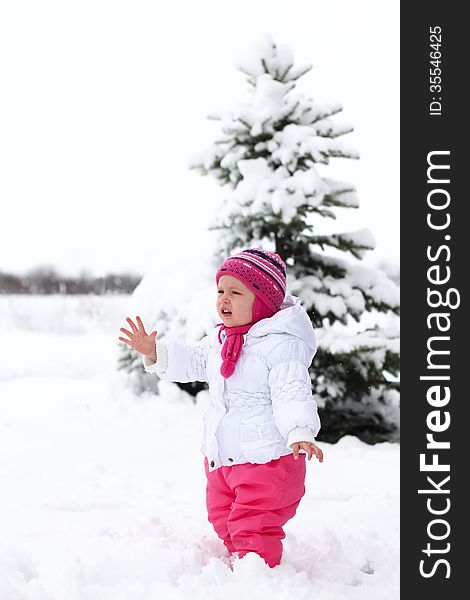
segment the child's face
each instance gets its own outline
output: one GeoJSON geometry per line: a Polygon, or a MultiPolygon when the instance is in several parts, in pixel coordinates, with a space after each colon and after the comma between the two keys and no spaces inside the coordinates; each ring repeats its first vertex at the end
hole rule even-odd
{"type": "Polygon", "coordinates": [[[255,298],[255,294],[238,279],[229,275],[225,275],[219,278],[218,287],[218,293],[216,307],[219,315],[224,325],[228,327],[245,325],[252,321],[252,310],[255,298]]]}

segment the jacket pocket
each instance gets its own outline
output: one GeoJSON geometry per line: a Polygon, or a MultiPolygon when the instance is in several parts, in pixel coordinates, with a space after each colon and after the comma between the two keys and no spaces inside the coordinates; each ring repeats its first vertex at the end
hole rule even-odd
{"type": "Polygon", "coordinates": [[[261,416],[256,416],[244,419],[240,422],[240,449],[242,453],[249,462],[256,463],[265,463],[278,458],[285,448],[285,443],[272,417],[267,419],[261,416]]]}

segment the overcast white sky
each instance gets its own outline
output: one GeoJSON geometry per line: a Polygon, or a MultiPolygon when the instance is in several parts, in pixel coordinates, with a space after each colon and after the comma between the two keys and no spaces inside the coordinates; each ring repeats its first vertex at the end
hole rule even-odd
{"type": "Polygon", "coordinates": [[[218,131],[216,125],[205,118],[211,110],[230,107],[247,92],[244,77],[234,66],[237,57],[266,32],[293,49],[296,63],[311,63],[314,69],[299,82],[299,89],[320,102],[339,101],[345,107],[335,120],[354,124],[355,131],[342,139],[360,150],[360,161],[334,159],[323,175],[355,183],[361,202],[361,209],[344,214],[332,229],[337,232],[369,227],[377,240],[377,248],[366,261],[399,261],[399,2],[368,0],[290,0],[239,0],[235,3],[210,0],[159,2],[148,0],[22,0],[0,3],[0,205],[1,209],[0,270],[20,273],[44,263],[70,275],[85,270],[97,274],[130,270],[143,274],[160,261],[180,261],[185,255],[195,262],[209,251],[213,238],[206,230],[223,195],[215,181],[187,170],[190,155],[212,143],[218,131]]]}

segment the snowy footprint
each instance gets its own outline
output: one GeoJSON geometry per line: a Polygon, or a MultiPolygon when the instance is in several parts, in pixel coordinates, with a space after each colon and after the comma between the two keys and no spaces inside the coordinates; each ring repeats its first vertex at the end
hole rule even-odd
{"type": "Polygon", "coordinates": [[[371,571],[359,569],[350,559],[342,546],[341,541],[334,531],[325,528],[314,543],[304,542],[301,545],[292,533],[287,533],[284,543],[283,558],[279,569],[286,572],[293,570],[296,575],[304,574],[310,582],[319,582],[323,580],[336,583],[341,582],[346,585],[356,586],[361,584],[365,573],[371,573],[371,571]]]}
{"type": "Polygon", "coordinates": [[[204,559],[202,550],[196,543],[188,547],[183,551],[183,564],[185,573],[196,574],[200,574],[204,563],[203,560],[204,559]]]}
{"type": "Polygon", "coordinates": [[[204,566],[208,564],[211,559],[218,559],[226,566],[231,568],[231,562],[229,554],[224,545],[220,540],[211,538],[207,536],[203,536],[202,538],[186,547],[183,553],[183,560],[185,571],[191,574],[200,574],[204,566]]]}

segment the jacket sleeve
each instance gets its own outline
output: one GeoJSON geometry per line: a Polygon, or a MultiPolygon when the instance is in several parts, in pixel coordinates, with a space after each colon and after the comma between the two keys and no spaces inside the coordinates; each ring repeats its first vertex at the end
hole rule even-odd
{"type": "Polygon", "coordinates": [[[185,344],[177,341],[165,342],[156,341],[157,363],[150,364],[147,359],[143,356],[143,364],[144,368],[147,373],[156,373],[160,378],[168,381],[184,383],[198,381],[204,382],[208,381],[206,369],[210,346],[209,336],[206,336],[197,343],[185,344]]]}
{"type": "Polygon", "coordinates": [[[269,369],[268,381],[270,386],[274,417],[277,426],[282,436],[292,444],[296,440],[290,432],[294,431],[299,432],[299,427],[306,433],[311,430],[311,437],[301,441],[312,441],[320,429],[320,420],[318,414],[316,402],[313,397],[311,389],[311,382],[308,367],[311,361],[311,353],[306,344],[297,338],[280,343],[269,356],[269,369]]]}

